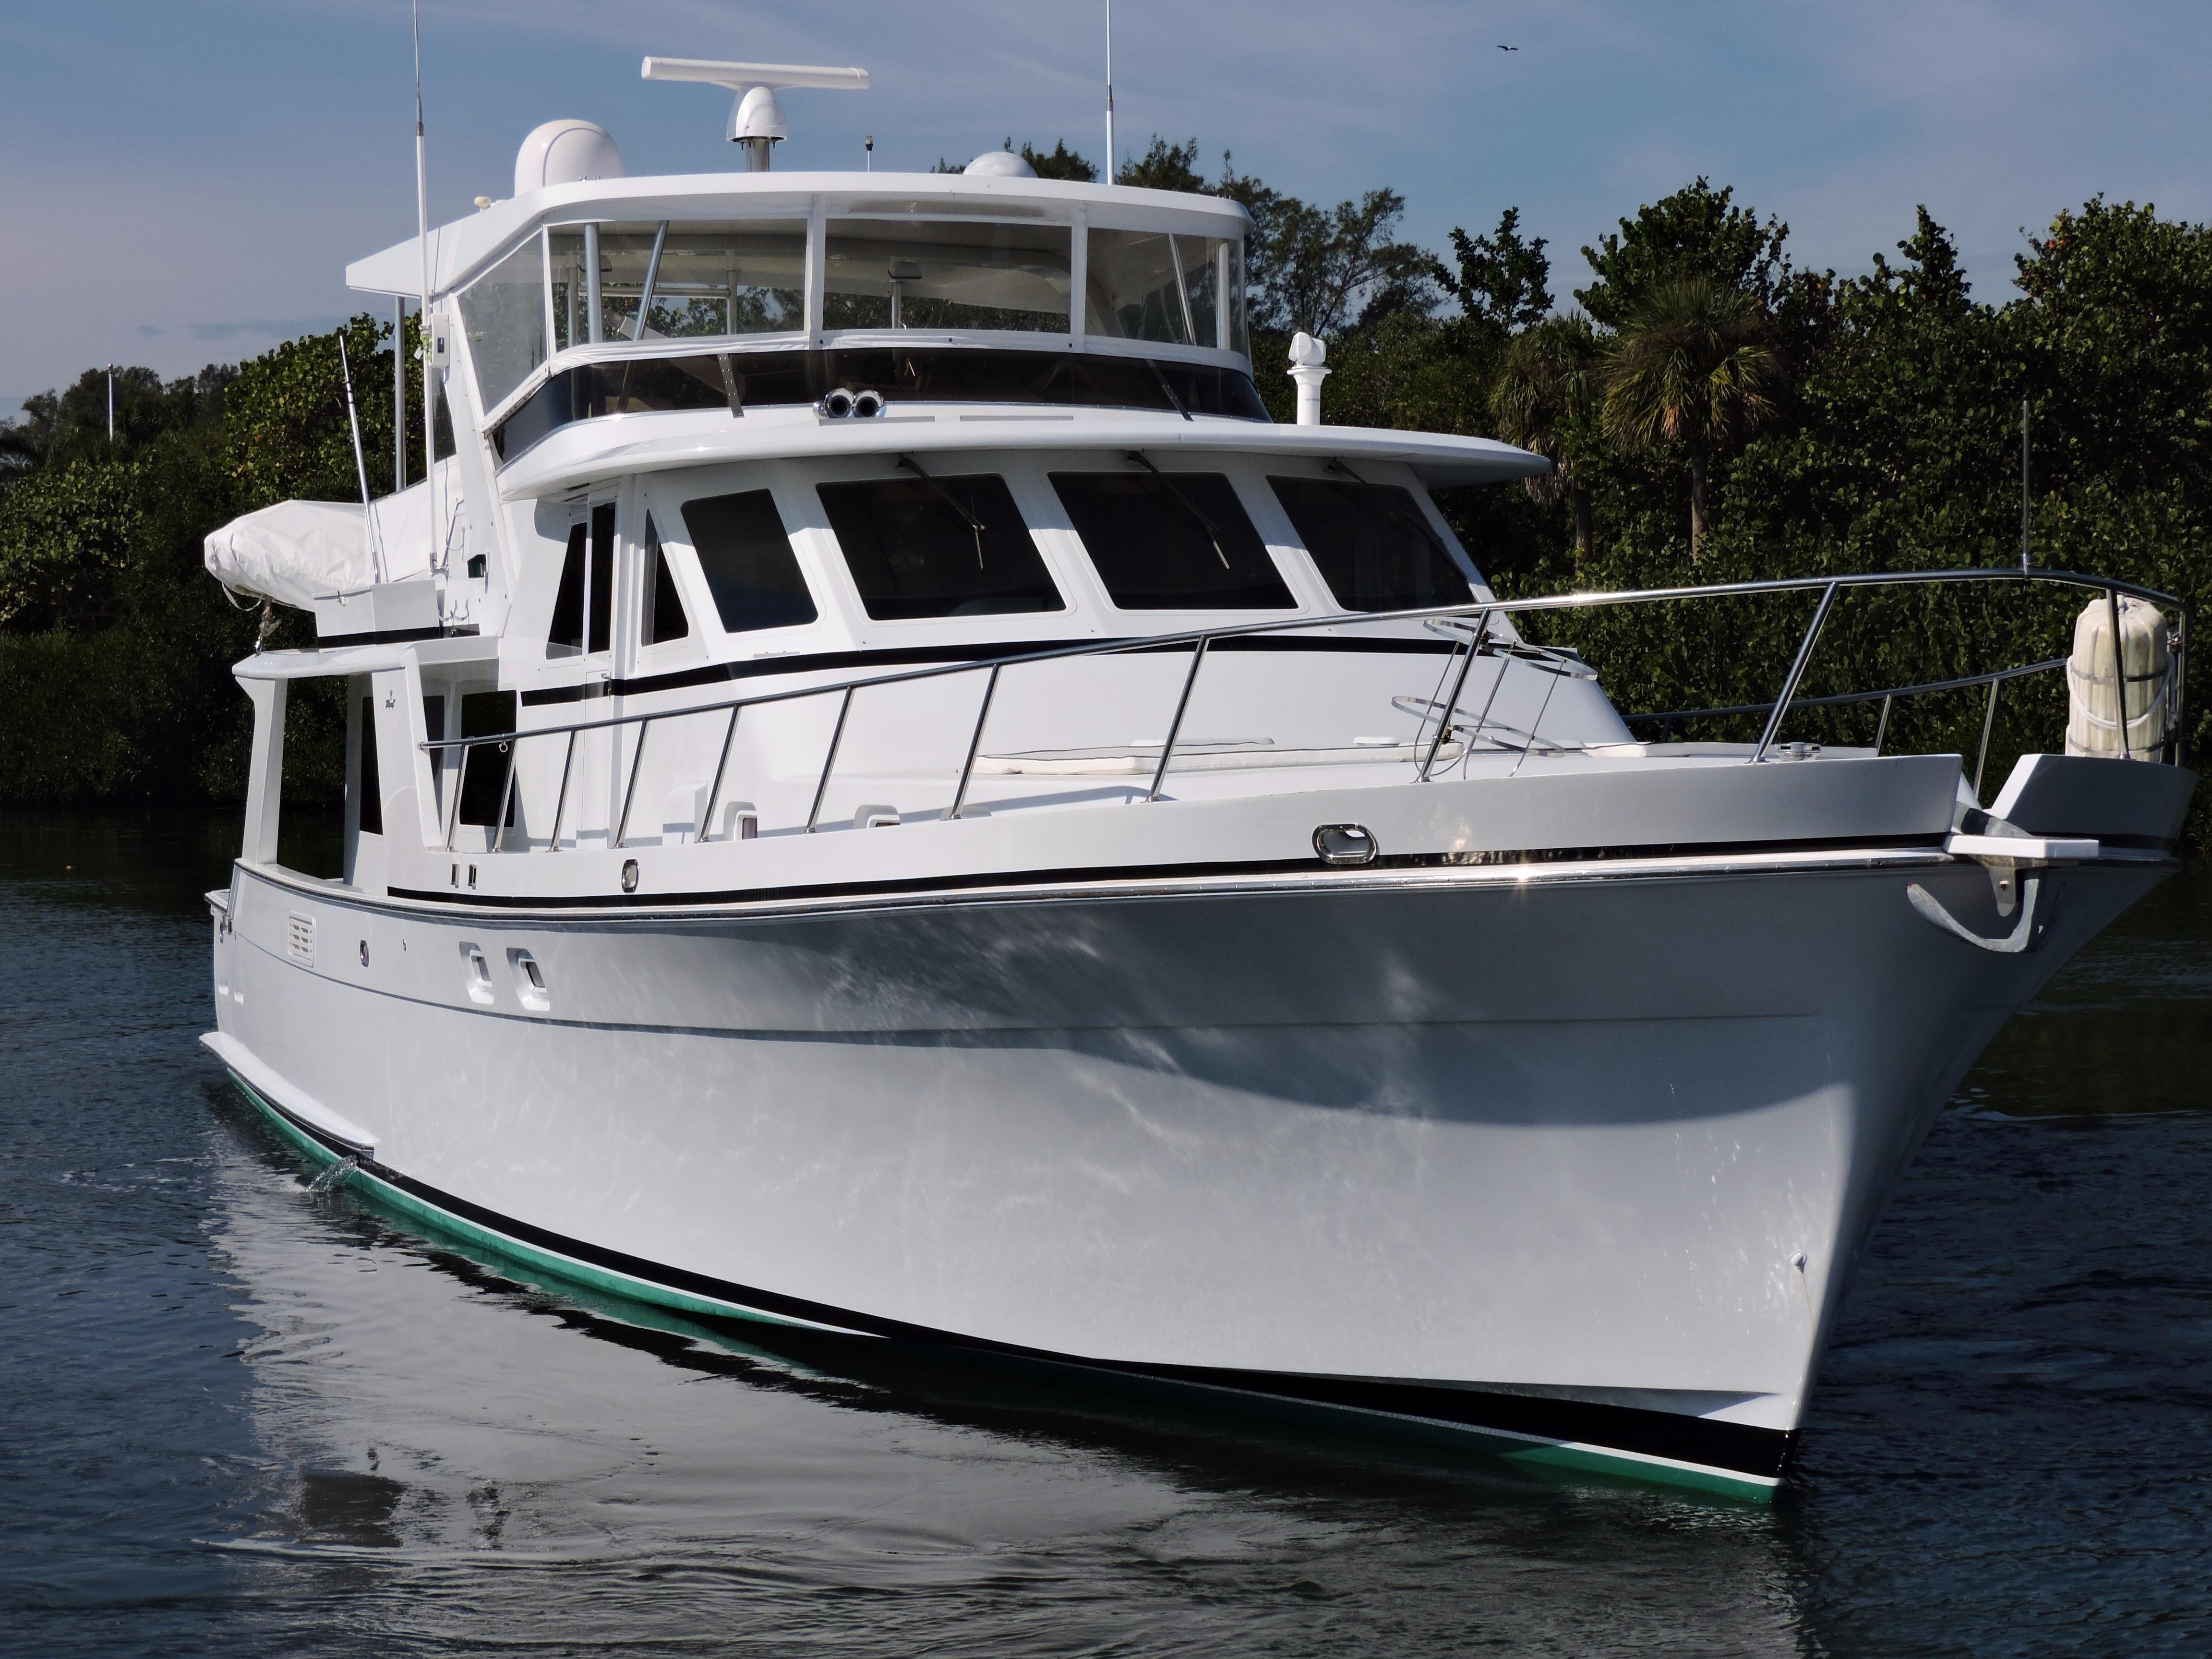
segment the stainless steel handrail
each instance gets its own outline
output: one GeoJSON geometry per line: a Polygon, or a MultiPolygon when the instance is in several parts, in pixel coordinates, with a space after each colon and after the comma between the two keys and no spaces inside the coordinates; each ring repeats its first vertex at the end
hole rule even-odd
{"type": "Polygon", "coordinates": [[[1347,612],[1072,645],[793,689],[705,704],[468,738],[428,741],[418,747],[433,751],[511,739],[602,729],[651,720],[696,715],[907,682],[1072,658],[1142,653],[1249,635],[1492,614],[1530,614],[1564,610],[1584,610],[1686,599],[1717,598],[1836,588],[1985,580],[2066,586],[2129,594],[2177,611],[2186,626],[2187,608],[2175,597],[2144,586],[2069,572],[1971,568],[1960,569],[1859,574],[1543,597],[1517,600],[1474,600],[1464,605],[1369,613],[1347,612]]]}
{"type": "MultiPolygon", "coordinates": [[[[2086,588],[2104,593],[2114,617],[2115,653],[2118,656],[2118,595],[2125,593],[2175,611],[2174,683],[2167,702],[2173,763],[2183,761],[2182,674],[2185,668],[2188,611],[2176,597],[2142,586],[2073,572],[2007,567],[1887,572],[1556,595],[1370,613],[1346,612],[1065,646],[773,691],[708,703],[421,744],[424,752],[464,751],[447,823],[448,845],[457,827],[459,798],[470,751],[485,744],[564,735],[570,739],[550,844],[556,848],[576,734],[719,713],[730,714],[702,836],[719,797],[738,714],[746,708],[834,695],[842,696],[838,717],[815,791],[806,828],[815,830],[854,694],[861,690],[978,672],[990,676],[950,812],[957,816],[965,797],[999,677],[1007,668],[1043,662],[1192,648],[1192,659],[1146,800],[1159,799],[1200,671],[1213,646],[1239,638],[1391,623],[1475,619],[1479,629],[1419,775],[1425,781],[1493,617],[1686,600],[1818,591],[1822,594],[1778,698],[1770,703],[1623,717],[1675,722],[1701,715],[1771,712],[1751,760],[1763,760],[1790,708],[1882,698],[1884,732],[1891,699],[1981,683],[1995,686],[2001,679],[2047,671],[2063,659],[1959,679],[1818,699],[1794,698],[1838,594],[1846,588],[1996,582],[2086,588]]],[[[618,821],[625,831],[646,734],[641,729],[618,821]]],[[[1517,641],[1504,642],[1509,655],[1520,656],[1517,641]]]]}
{"type": "MultiPolygon", "coordinates": [[[[1793,698],[1789,706],[1793,709],[1838,706],[1962,689],[2053,672],[2065,666],[2069,659],[2058,658],[2002,670],[1940,681],[1873,690],[1793,698]]],[[[1748,715],[1770,711],[1776,706],[1770,701],[1758,703],[1622,714],[1624,722],[1662,722],[1672,726],[1693,719],[1748,715]]]]}

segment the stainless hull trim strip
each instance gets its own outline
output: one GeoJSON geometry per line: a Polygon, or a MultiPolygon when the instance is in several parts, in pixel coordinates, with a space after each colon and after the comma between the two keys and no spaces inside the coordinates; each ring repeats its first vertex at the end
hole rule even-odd
{"type": "Polygon", "coordinates": [[[1952,861],[1937,837],[1917,837],[1894,843],[1859,843],[1826,850],[1620,856],[1490,854],[1415,855],[1434,862],[1394,864],[1386,859],[1357,869],[1318,870],[1310,863],[1169,867],[1165,870],[997,872],[972,877],[927,877],[908,881],[673,894],[504,895],[393,887],[387,898],[296,876],[277,866],[252,866],[261,878],[317,898],[368,908],[433,908],[460,916],[493,910],[519,915],[550,916],[593,913],[649,920],[700,915],[787,915],[1013,902],[1060,902],[1096,899],[1296,894],[1592,883],[1940,866],[1952,861]]]}

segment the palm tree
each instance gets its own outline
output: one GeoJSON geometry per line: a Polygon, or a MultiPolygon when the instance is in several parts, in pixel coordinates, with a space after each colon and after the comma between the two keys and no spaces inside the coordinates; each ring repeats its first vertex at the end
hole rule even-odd
{"type": "Polygon", "coordinates": [[[1524,481],[1531,497],[1542,502],[1567,498],[1573,520],[1577,575],[1592,553],[1592,526],[1589,490],[1577,474],[1577,455],[1602,392],[1600,345],[1589,318],[1578,312],[1544,319],[1511,338],[1489,398],[1498,436],[1545,457],[1554,464],[1553,474],[1524,481]]]}
{"type": "Polygon", "coordinates": [[[1603,414],[1607,435],[1623,450],[1649,452],[1678,445],[1686,455],[1691,477],[1692,560],[1698,562],[1706,533],[1706,494],[1711,463],[1773,412],[1777,362],[1764,340],[1764,323],[1749,296],[1706,276],[1686,276],[1658,284],[1633,309],[1611,347],[1603,414]]]}

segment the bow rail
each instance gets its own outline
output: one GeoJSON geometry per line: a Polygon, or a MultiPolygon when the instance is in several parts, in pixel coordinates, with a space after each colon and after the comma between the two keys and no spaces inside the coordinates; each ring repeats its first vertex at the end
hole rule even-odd
{"type": "Polygon", "coordinates": [[[1431,699],[1414,744],[1420,752],[1415,781],[1426,782],[1453,722],[1475,656],[1507,654],[1553,674],[1589,675],[1573,653],[1491,633],[1495,618],[1711,599],[1818,592],[1821,597],[1776,697],[1769,702],[1623,715],[1627,723],[1658,722],[1670,731],[1692,719],[1766,713],[1769,716],[1748,762],[1764,761],[1791,710],[1880,700],[1883,707],[1875,746],[1879,753],[1894,700],[1986,684],[1990,690],[1974,781],[1978,793],[2002,684],[2063,667],[2065,658],[1946,680],[1812,698],[1796,696],[1838,597],[1859,588],[1990,583],[2063,586],[2101,592],[2110,608],[2117,683],[2125,688],[2118,599],[2124,594],[2175,612],[2166,731],[2159,744],[2159,758],[2184,764],[2184,702],[2188,611],[2177,597],[2137,584],[2077,572],[2007,568],[1968,568],[1849,574],[1476,600],[1463,605],[1370,613],[1346,612],[1074,644],[755,694],[681,708],[426,742],[419,746],[434,757],[459,751],[461,763],[446,803],[446,848],[452,850],[471,761],[478,750],[490,748],[507,759],[492,851],[504,851],[515,782],[514,750],[521,742],[566,737],[568,746],[546,850],[558,850],[578,736],[631,726],[640,728],[611,846],[624,844],[648,733],[655,723],[724,714],[727,718],[714,775],[697,823],[702,839],[721,799],[732,744],[744,710],[827,696],[841,700],[804,830],[815,831],[854,697],[860,691],[964,675],[984,674],[986,683],[946,819],[961,815],[1003,672],[1031,664],[1188,649],[1192,657],[1146,799],[1159,800],[1194,690],[1210,650],[1227,640],[1386,623],[1422,623],[1455,641],[1437,688],[1452,681],[1449,698],[1431,699]]]}

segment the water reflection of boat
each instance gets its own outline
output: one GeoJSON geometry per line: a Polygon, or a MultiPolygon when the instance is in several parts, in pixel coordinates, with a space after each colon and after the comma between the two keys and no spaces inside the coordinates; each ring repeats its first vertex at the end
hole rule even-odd
{"type": "MultiPolygon", "coordinates": [[[[1427,493],[1539,471],[1536,458],[1482,440],[1266,421],[1243,336],[1242,210],[1224,200],[1039,180],[1008,155],[953,176],[744,173],[630,179],[587,133],[588,174],[526,145],[514,198],[436,234],[428,318],[458,451],[404,497],[358,511],[287,503],[210,538],[220,574],[316,611],[320,645],[240,664],[258,721],[246,848],[216,908],[216,1053],[305,1149],[355,1163],[387,1204],[573,1279],[688,1312],[994,1352],[1449,1429],[1526,1457],[1757,1492],[1778,1480],[1850,1271],[1890,1185],[1950,1087],[2010,1011],[2165,872],[2194,778],[2179,765],[2179,672],[2127,665],[2155,695],[2111,722],[2134,760],[2031,755],[1986,808],[1949,757],[1781,743],[1806,660],[1839,592],[1909,580],[2029,580],[2008,571],[1806,580],[1820,605],[1757,744],[1637,743],[1578,656],[1528,642],[1516,616],[1742,589],[1498,602],[1427,493]],[[276,857],[288,690],[338,679],[350,714],[343,869],[319,878],[276,857]]],[[[404,291],[423,258],[412,241],[351,268],[356,287],[404,291]]]]}

